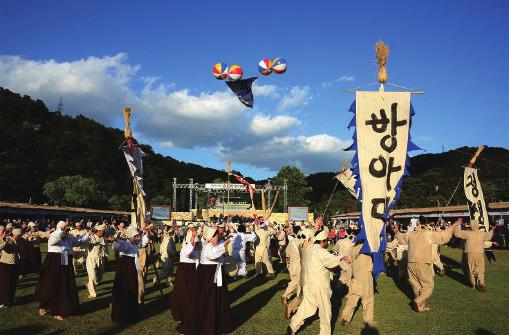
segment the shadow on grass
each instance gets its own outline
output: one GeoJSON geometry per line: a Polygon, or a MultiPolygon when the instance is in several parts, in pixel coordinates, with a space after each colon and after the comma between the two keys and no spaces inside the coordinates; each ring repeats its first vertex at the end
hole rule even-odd
{"type": "Polygon", "coordinates": [[[232,304],[254,288],[262,285],[268,281],[270,280],[264,277],[259,277],[253,276],[253,277],[245,279],[245,281],[237,286],[232,290],[228,292],[230,304],[231,306],[232,304]]]}
{"type": "Polygon", "coordinates": [[[400,281],[399,274],[397,264],[393,263],[392,266],[388,267],[388,268],[391,273],[390,277],[392,280],[394,284],[408,299],[412,300],[414,299],[414,295],[412,289],[409,284],[407,279],[403,276],[400,281]]]}
{"type": "MultiPolygon", "coordinates": [[[[169,310],[169,305],[164,301],[169,301],[168,293],[163,296],[157,296],[157,298],[152,298],[145,302],[145,304],[138,306],[138,316],[136,321],[129,323],[114,323],[112,322],[111,326],[100,329],[96,334],[101,335],[117,334],[122,332],[134,325],[145,320],[149,319],[154,316],[169,310]]],[[[108,296],[107,300],[109,305],[110,298],[108,296]]],[[[110,311],[108,308],[108,314],[110,311]]]]}
{"type": "MultiPolygon", "coordinates": [[[[2,335],[11,335],[30,334],[39,334],[43,332],[47,327],[48,326],[42,325],[29,325],[25,326],[15,327],[8,329],[2,330],[2,335]]],[[[55,330],[48,333],[46,334],[60,334],[64,332],[64,330],[55,330]]]]}
{"type": "Polygon", "coordinates": [[[470,288],[470,284],[469,280],[465,274],[464,266],[459,262],[453,259],[443,255],[441,257],[446,269],[446,276],[470,288]],[[457,272],[452,269],[458,269],[462,272],[457,272]]]}
{"type": "MultiPolygon", "coordinates": [[[[241,326],[246,322],[260,310],[271,300],[275,293],[285,288],[285,280],[280,280],[265,290],[258,293],[252,297],[240,303],[232,308],[232,313],[234,321],[234,330],[238,329],[241,326]]],[[[258,282],[254,279],[252,279],[252,283],[258,282]]],[[[239,292],[241,295],[245,293],[245,292],[239,292]]],[[[238,289],[239,287],[235,288],[238,289]]],[[[232,291],[235,292],[236,290],[232,291]]]]}
{"type": "MultiPolygon", "coordinates": [[[[342,301],[343,296],[345,296],[347,292],[347,290],[344,286],[340,289],[334,289],[331,298],[331,332],[334,333],[337,321],[340,315],[340,313],[342,301]]],[[[333,287],[336,287],[336,284],[334,283],[333,287]]]]}
{"type": "Polygon", "coordinates": [[[80,314],[81,316],[85,316],[88,314],[96,312],[96,311],[108,308],[111,300],[111,296],[109,295],[107,296],[94,298],[92,299],[88,298],[80,303],[80,314]]]}
{"type": "Polygon", "coordinates": [[[30,295],[19,296],[21,297],[16,297],[15,304],[18,305],[22,305],[31,303],[36,301],[35,294],[28,294],[30,295]]]}
{"type": "Polygon", "coordinates": [[[365,324],[365,327],[361,330],[360,334],[363,335],[379,335],[380,333],[377,329],[377,328],[369,326],[370,325],[365,324]]]}
{"type": "Polygon", "coordinates": [[[479,328],[477,330],[476,328],[475,335],[495,335],[494,333],[485,329],[479,328]]]}

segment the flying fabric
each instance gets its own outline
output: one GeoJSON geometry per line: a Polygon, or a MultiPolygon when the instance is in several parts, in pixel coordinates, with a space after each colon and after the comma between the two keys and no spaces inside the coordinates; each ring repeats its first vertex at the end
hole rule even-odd
{"type": "Polygon", "coordinates": [[[348,150],[355,150],[356,152],[351,162],[356,180],[354,187],[354,192],[359,195],[358,200],[362,201],[362,211],[359,219],[360,231],[355,241],[364,241],[361,253],[373,255],[373,274],[376,278],[380,272],[385,272],[383,257],[386,246],[385,223],[389,215],[390,209],[394,207],[400,195],[400,189],[403,180],[402,176],[408,175],[407,167],[409,163],[407,152],[420,149],[410,141],[410,133],[411,117],[415,114],[411,105],[409,92],[385,92],[382,85],[379,92],[356,92],[356,100],[351,106],[349,110],[355,114],[348,128],[356,126],[353,137],[354,142],[348,150]]]}
{"type": "Polygon", "coordinates": [[[253,82],[258,78],[256,77],[252,77],[250,78],[233,81],[227,81],[226,83],[232,91],[244,105],[252,109],[254,104],[254,99],[252,91],[252,86],[253,82]]]}

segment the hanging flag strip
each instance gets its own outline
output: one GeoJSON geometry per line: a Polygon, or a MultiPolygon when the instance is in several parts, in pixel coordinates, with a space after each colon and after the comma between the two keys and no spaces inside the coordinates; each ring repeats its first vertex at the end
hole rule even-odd
{"type": "Polygon", "coordinates": [[[145,224],[146,207],[144,198],[146,195],[143,188],[143,167],[142,158],[145,154],[137,145],[133,138],[130,137],[126,139],[128,144],[128,145],[122,147],[121,149],[124,155],[133,179],[133,201],[135,204],[136,221],[140,228],[144,228],[145,224]]]}
{"type": "Polygon", "coordinates": [[[356,126],[353,137],[354,141],[351,147],[346,150],[356,150],[351,163],[354,167],[352,173],[355,178],[354,193],[359,195],[358,200],[362,201],[362,208],[359,220],[360,232],[355,240],[365,242],[360,252],[373,255],[373,273],[376,278],[380,272],[385,272],[383,257],[386,245],[385,223],[389,215],[390,209],[394,207],[400,195],[400,188],[402,184],[402,177],[409,174],[407,169],[409,162],[407,152],[420,149],[410,141],[410,135],[411,119],[414,114],[410,101],[410,92],[384,92],[382,85],[379,92],[356,92],[356,99],[349,110],[355,114],[348,127],[356,126]]]}
{"type": "Polygon", "coordinates": [[[489,225],[488,214],[481,186],[477,173],[477,169],[469,167],[465,167],[464,174],[464,189],[467,200],[470,216],[471,224],[478,224],[481,228],[483,225],[488,233],[489,229],[489,225]]]}

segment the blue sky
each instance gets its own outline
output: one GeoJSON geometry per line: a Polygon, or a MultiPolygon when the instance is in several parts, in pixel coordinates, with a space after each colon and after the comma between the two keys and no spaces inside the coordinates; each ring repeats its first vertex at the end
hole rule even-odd
{"type": "Polygon", "coordinates": [[[84,114],[111,126],[122,126],[121,112],[122,105],[132,105],[135,113],[134,133],[142,141],[150,144],[159,152],[186,161],[221,169],[225,167],[225,159],[232,159],[234,168],[255,178],[271,177],[282,164],[295,164],[307,173],[338,170],[346,154],[340,150],[347,145],[352,135],[346,127],[352,114],[345,112],[355,97],[339,90],[376,82],[374,43],[381,38],[392,47],[388,67],[389,82],[425,91],[425,95],[412,97],[416,112],[412,132],[415,142],[430,153],[466,145],[508,146],[509,69],[509,1],[432,1],[424,2],[394,1],[382,3],[378,1],[347,2],[341,1],[288,2],[282,1],[265,6],[235,2],[148,1],[142,2],[116,1],[1,1],[0,5],[0,85],[20,93],[43,99],[51,110],[55,110],[59,97],[63,97],[66,114],[84,114]],[[287,74],[258,78],[254,110],[242,108],[223,83],[212,78],[211,69],[214,63],[221,61],[242,66],[246,77],[256,75],[259,59],[283,56],[288,62],[287,74]]]}

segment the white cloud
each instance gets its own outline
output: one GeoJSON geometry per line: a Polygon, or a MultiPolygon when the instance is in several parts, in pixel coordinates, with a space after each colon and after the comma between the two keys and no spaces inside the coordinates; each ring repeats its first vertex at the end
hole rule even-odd
{"type": "Polygon", "coordinates": [[[258,136],[262,136],[281,135],[292,129],[300,123],[298,119],[294,117],[283,115],[279,115],[274,117],[257,114],[251,121],[248,126],[248,130],[253,134],[258,136]]]}
{"type": "Polygon", "coordinates": [[[311,95],[310,90],[308,86],[300,87],[296,86],[291,89],[289,93],[282,98],[277,107],[278,111],[282,111],[286,110],[290,108],[294,108],[304,106],[308,104],[312,100],[313,96],[311,95]]]}
{"type": "Polygon", "coordinates": [[[332,83],[330,82],[322,82],[321,84],[322,88],[330,88],[332,85],[332,83]]]}
{"type": "Polygon", "coordinates": [[[356,80],[354,76],[350,75],[344,75],[340,77],[335,81],[340,82],[351,82],[356,80]]]}
{"type": "MultiPolygon", "coordinates": [[[[241,163],[246,163],[258,168],[277,170],[283,164],[293,164],[302,168],[305,173],[330,170],[337,170],[341,160],[351,154],[341,151],[349,143],[326,134],[310,136],[287,136],[289,132],[301,123],[298,119],[291,116],[256,114],[246,126],[245,108],[229,90],[206,92],[193,92],[187,89],[176,89],[175,83],[166,83],[156,76],[139,76],[140,65],[130,65],[126,54],[120,53],[113,56],[93,57],[72,61],[61,62],[54,60],[31,60],[16,56],[0,56],[0,86],[44,101],[51,110],[55,110],[59,99],[63,97],[64,113],[72,115],[82,114],[110,126],[118,125],[122,120],[122,108],[127,105],[133,107],[133,123],[135,135],[166,148],[193,148],[200,147],[218,151],[220,157],[229,157],[241,163]],[[133,90],[133,84],[142,82],[142,90],[133,90]]],[[[278,100],[277,110],[281,111],[306,105],[313,99],[309,87],[296,86],[286,92],[274,85],[254,85],[254,96],[264,96],[278,100]]]]}
{"type": "Polygon", "coordinates": [[[276,171],[283,165],[295,165],[302,169],[304,173],[312,173],[322,171],[338,171],[344,159],[351,158],[352,154],[343,150],[351,144],[351,141],[343,141],[327,134],[317,134],[319,135],[290,137],[291,136],[275,137],[263,142],[260,142],[236,149],[224,147],[220,149],[220,153],[223,157],[232,159],[238,162],[250,164],[256,167],[263,168],[269,168],[276,171]]]}
{"type": "Polygon", "coordinates": [[[255,81],[252,88],[253,93],[255,97],[258,96],[265,96],[269,97],[273,99],[276,99],[280,97],[279,91],[276,85],[260,85],[256,84],[256,81],[255,81]]]}
{"type": "Polygon", "coordinates": [[[114,56],[92,57],[70,62],[58,62],[54,60],[40,61],[29,60],[16,56],[0,56],[0,86],[41,99],[48,105],[50,110],[55,108],[61,96],[63,100],[65,113],[73,115],[82,114],[104,123],[109,126],[114,125],[114,121],[121,118],[122,107],[128,105],[133,107],[133,113],[137,126],[136,130],[146,137],[163,143],[169,141],[180,147],[208,146],[213,142],[221,141],[240,124],[239,116],[245,108],[230,91],[202,92],[196,95],[185,89],[173,91],[175,84],[158,83],[159,77],[136,77],[141,66],[127,64],[127,54],[120,53],[114,56]],[[137,79],[144,83],[141,93],[137,94],[128,86],[137,79]]]}

